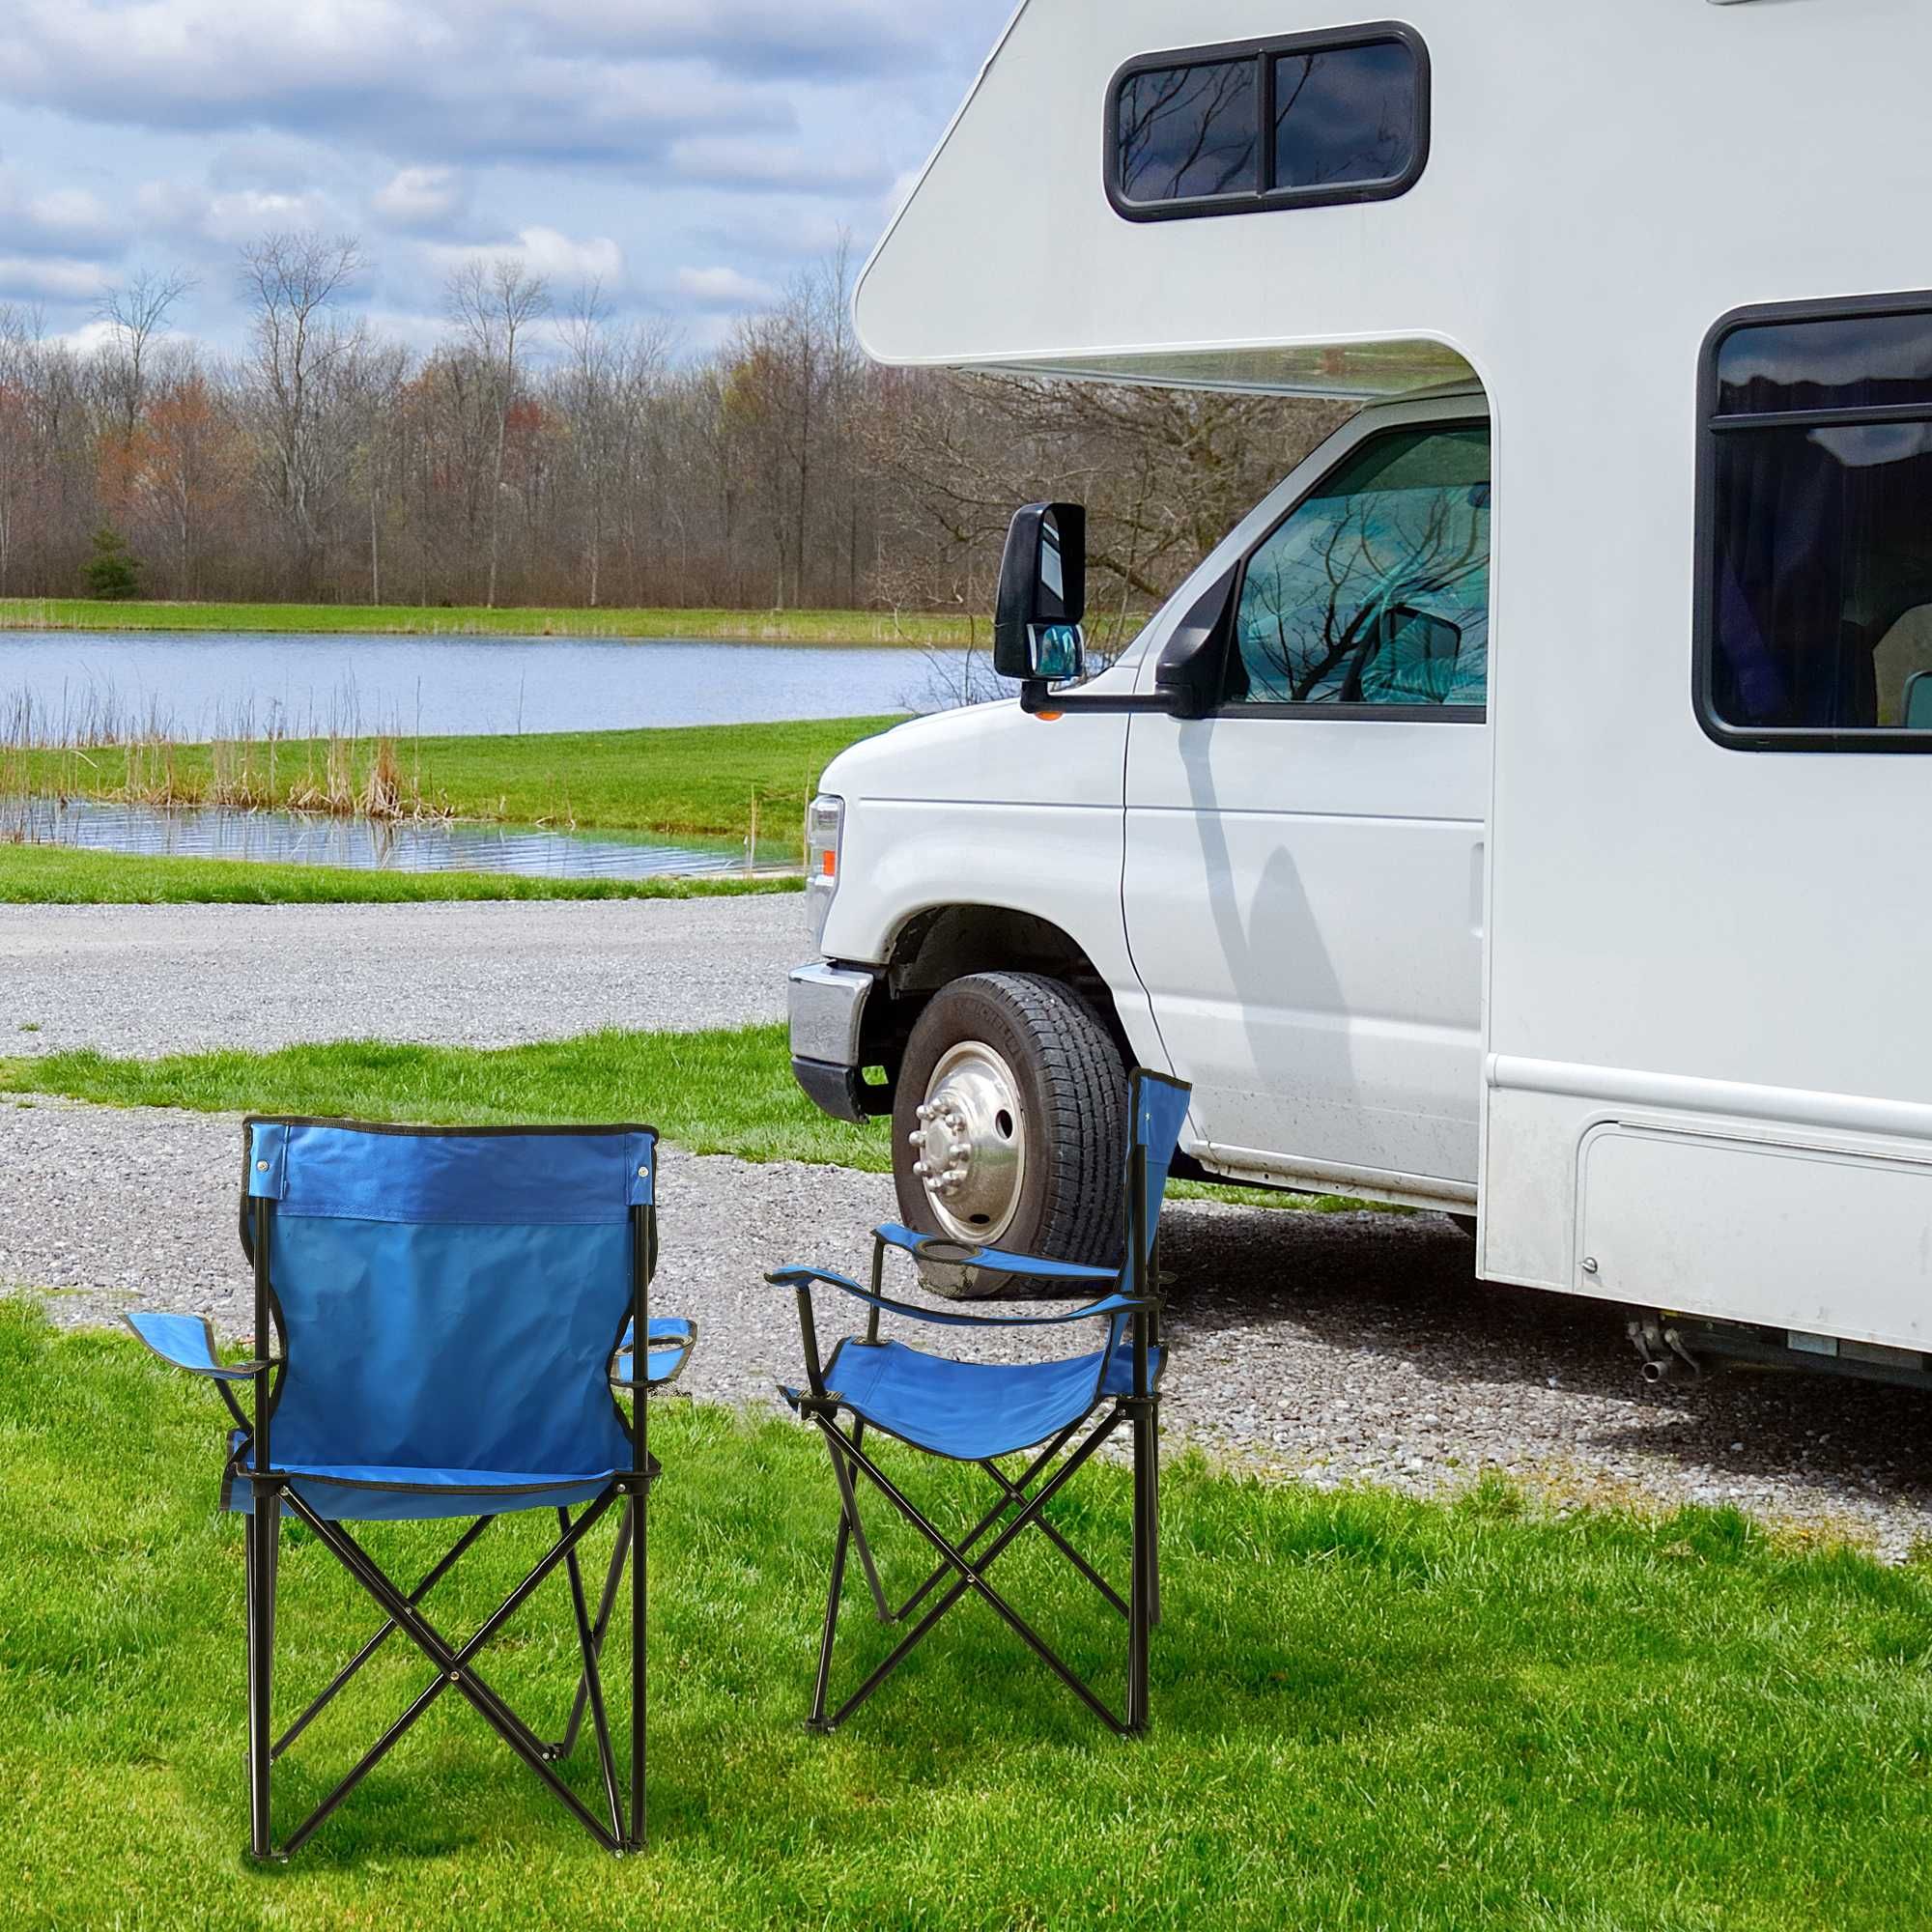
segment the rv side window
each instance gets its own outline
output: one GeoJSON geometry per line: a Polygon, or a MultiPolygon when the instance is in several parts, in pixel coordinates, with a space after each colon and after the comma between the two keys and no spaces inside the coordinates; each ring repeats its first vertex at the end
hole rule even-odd
{"type": "Polygon", "coordinates": [[[1413,185],[1425,163],[1428,138],[1428,59],[1421,40],[1406,27],[1382,25],[1184,50],[1135,60],[1116,73],[1108,100],[1106,185],[1116,210],[1134,220],[1390,198],[1413,185]]]}
{"type": "Polygon", "coordinates": [[[1226,702],[1235,706],[1320,708],[1328,715],[1363,706],[1466,718],[1479,716],[1486,697],[1489,613],[1490,434],[1486,423],[1389,433],[1360,445],[1255,549],[1244,569],[1226,702]]]}
{"type": "Polygon", "coordinates": [[[1932,298],[1747,311],[1719,326],[1706,347],[1703,390],[1696,695],[1700,720],[1719,742],[1752,750],[1932,750],[1932,298]]]}

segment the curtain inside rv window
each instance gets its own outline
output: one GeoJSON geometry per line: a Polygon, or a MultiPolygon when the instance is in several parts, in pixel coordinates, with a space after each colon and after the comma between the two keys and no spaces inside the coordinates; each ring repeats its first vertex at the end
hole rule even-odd
{"type": "Polygon", "coordinates": [[[1707,428],[1710,606],[1704,614],[1705,697],[1712,723],[1761,746],[1873,748],[1919,732],[1932,749],[1932,312],[1785,316],[1734,328],[1716,345],[1710,376],[1715,407],[1707,428]]]}

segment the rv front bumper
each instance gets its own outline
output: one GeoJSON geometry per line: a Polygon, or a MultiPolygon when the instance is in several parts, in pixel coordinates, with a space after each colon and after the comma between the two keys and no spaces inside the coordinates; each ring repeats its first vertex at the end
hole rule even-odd
{"type": "Polygon", "coordinates": [[[867,1089],[863,1079],[862,1039],[867,1002],[877,980],[872,972],[818,960],[792,970],[788,985],[789,1037],[794,1076],[805,1093],[823,1111],[834,1118],[860,1123],[881,1109],[867,1098],[884,1098],[888,1089],[867,1089]]]}

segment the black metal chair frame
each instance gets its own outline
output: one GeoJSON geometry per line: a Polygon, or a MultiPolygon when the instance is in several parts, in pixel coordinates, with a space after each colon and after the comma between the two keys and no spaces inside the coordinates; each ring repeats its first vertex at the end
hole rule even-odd
{"type": "MultiPolygon", "coordinates": [[[[1032,1453],[1016,1477],[988,1458],[978,1463],[999,1489],[999,1499],[957,1543],[934,1526],[866,1449],[867,1423],[855,1413],[847,1430],[838,1424],[842,1397],[825,1383],[811,1297],[810,1270],[785,1270],[767,1279],[796,1289],[809,1383],[795,1406],[825,1439],[840,1502],[809,1729],[828,1735],[858,1711],[954,1606],[971,1593],[988,1605],[1105,1725],[1123,1738],[1144,1735],[1150,1726],[1150,1633],[1160,1621],[1158,1564],[1158,1376],[1151,1371],[1153,1351],[1163,1347],[1158,1229],[1144,1236],[1148,1179],[1145,1148],[1135,1147],[1129,1158],[1127,1260],[1118,1290],[1130,1305],[1131,1390],[1116,1398],[1097,1398],[1092,1408],[1032,1453]],[[1115,1711],[986,1578],[993,1564],[1027,1528],[1037,1528],[1127,1626],[1124,1709],[1115,1711]],[[1132,1553],[1128,1593],[1124,1599],[1045,1516],[1046,1506],[1123,1425],[1132,1434],[1132,1553]],[[836,1709],[828,1710],[835,1642],[849,1554],[855,1545],[879,1623],[898,1627],[945,1582],[939,1597],[890,1653],[836,1709]],[[855,1473],[861,1473],[939,1556],[937,1565],[901,1604],[892,1605],[860,1516],[855,1473]]],[[[872,1295],[881,1296],[887,1241],[875,1237],[870,1283],[872,1295]]],[[[949,1312],[950,1321],[1001,1328],[1010,1322],[949,1312]]],[[[869,1308],[865,1342],[877,1345],[881,1310],[869,1308]]]]}
{"type": "Polygon", "coordinates": [[[648,1204],[632,1207],[633,1382],[630,1419],[633,1467],[610,1483],[575,1515],[557,1507],[558,1537],[491,1615],[461,1644],[442,1634],[421,1604],[497,1517],[479,1515],[412,1590],[391,1579],[342,1523],[319,1515],[271,1461],[271,1421],[287,1361],[270,1344],[283,1329],[270,1271],[272,1201],[254,1197],[242,1208],[254,1277],[254,1360],[224,1371],[216,1386],[243,1435],[230,1465],[234,1480],[251,1484],[253,1508],[245,1520],[247,1723],[251,1859],[278,1862],[291,1859],[447,1690],[455,1689],[600,1846],[617,1855],[642,1851],[646,1840],[646,1496],[657,1468],[647,1448],[648,1292],[657,1253],[655,1208],[648,1204]],[[279,1737],[272,1725],[273,1659],[280,1518],[286,1512],[304,1524],[382,1609],[386,1620],[279,1737]],[[414,1642],[437,1674],[288,1836],[277,1843],[272,1829],[272,1766],[397,1630],[414,1642]],[[562,1738],[546,1743],[483,1678],[474,1660],[560,1563],[567,1575],[582,1666],[562,1738]],[[626,1815],[599,1663],[628,1554],[631,1597],[629,1804],[626,1815]],[[554,1769],[575,1749],[586,1707],[595,1738],[609,1823],[594,1814],[554,1769]],[[580,1558],[583,1541],[620,1498],[624,1507],[596,1616],[589,1615],[580,1558]],[[236,1402],[229,1379],[252,1384],[250,1409],[236,1402]],[[254,1468],[242,1463],[252,1445],[254,1468]]]}

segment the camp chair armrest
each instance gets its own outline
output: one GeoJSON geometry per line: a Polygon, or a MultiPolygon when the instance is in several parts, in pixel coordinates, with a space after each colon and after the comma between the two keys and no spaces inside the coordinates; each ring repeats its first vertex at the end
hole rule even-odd
{"type": "Polygon", "coordinates": [[[875,1238],[883,1244],[900,1249],[917,1259],[929,1259],[951,1265],[974,1265],[1065,1282],[1072,1287],[1119,1281],[1121,1268],[1055,1261],[993,1247],[957,1242],[920,1233],[901,1224],[888,1223],[875,1228],[875,1238]]]}
{"type": "Polygon", "coordinates": [[[961,1327],[999,1328],[1063,1324],[1157,1307],[1155,1299],[1113,1294],[1075,1310],[1049,1315],[969,1315],[951,1308],[932,1308],[903,1302],[871,1291],[840,1274],[813,1266],[793,1266],[770,1272],[766,1278],[772,1285],[809,1290],[813,1283],[832,1287],[883,1311],[934,1325],[961,1327]]]}
{"type": "Polygon", "coordinates": [[[268,1361],[224,1363],[218,1357],[211,1322],[204,1317],[159,1312],[136,1312],[124,1317],[129,1327],[149,1350],[173,1366],[221,1382],[255,1379],[274,1365],[268,1361]]]}
{"type": "MultiPolygon", "coordinates": [[[[682,1374],[695,1349],[696,1325],[693,1320],[676,1317],[649,1318],[643,1387],[648,1391],[666,1387],[682,1374]],[[660,1372],[659,1365],[668,1357],[670,1365],[660,1372]]],[[[635,1324],[629,1324],[610,1364],[609,1379],[613,1388],[634,1391],[640,1385],[636,1375],[635,1324]]]]}

